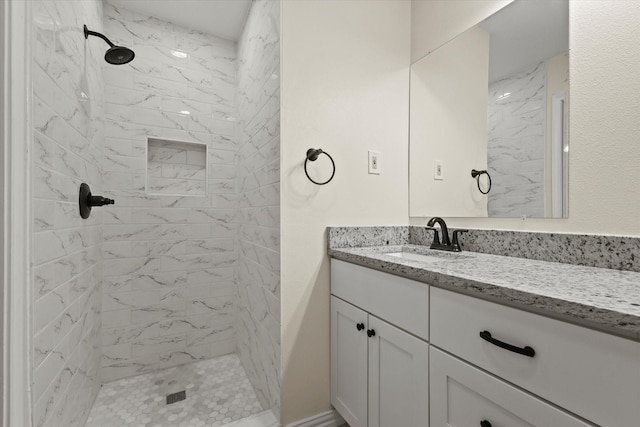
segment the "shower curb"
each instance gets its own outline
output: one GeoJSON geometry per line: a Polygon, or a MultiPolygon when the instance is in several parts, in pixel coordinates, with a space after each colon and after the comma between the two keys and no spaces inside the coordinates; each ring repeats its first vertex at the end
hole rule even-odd
{"type": "Polygon", "coordinates": [[[337,427],[341,426],[345,424],[345,420],[334,410],[329,410],[331,411],[324,412],[311,417],[288,424],[286,427],[337,427]]]}

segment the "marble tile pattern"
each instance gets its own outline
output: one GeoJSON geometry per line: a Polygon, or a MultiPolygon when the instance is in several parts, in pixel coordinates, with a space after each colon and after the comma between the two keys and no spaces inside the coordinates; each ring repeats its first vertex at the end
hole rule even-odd
{"type": "Polygon", "coordinates": [[[237,155],[238,169],[235,183],[239,198],[238,219],[239,226],[236,243],[239,253],[235,274],[237,289],[236,299],[238,307],[236,326],[238,337],[238,353],[262,405],[271,409],[279,418],[280,408],[280,380],[281,376],[280,347],[281,320],[280,307],[280,47],[280,0],[256,0],[252,4],[243,33],[239,41],[238,58],[238,108],[240,116],[240,131],[237,155]]]}
{"type": "Polygon", "coordinates": [[[154,426],[161,427],[182,427],[223,426],[259,413],[263,410],[236,354],[232,354],[119,380],[103,385],[87,421],[86,427],[154,426]],[[186,390],[186,399],[178,402],[166,404],[166,395],[186,390]]]}
{"type": "Polygon", "coordinates": [[[186,196],[206,196],[207,153],[205,144],[180,142],[153,138],[149,138],[147,145],[147,177],[146,190],[147,194],[181,195],[186,196]]]}
{"type": "Polygon", "coordinates": [[[33,96],[33,143],[31,147],[32,205],[32,249],[31,260],[32,322],[33,342],[31,359],[32,365],[32,425],[36,427],[83,426],[100,385],[100,320],[102,276],[101,235],[102,212],[98,209],[85,221],[79,216],[78,193],[81,182],[87,182],[98,195],[103,190],[100,160],[103,144],[103,84],[101,66],[104,50],[104,44],[84,39],[83,24],[97,31],[102,31],[102,2],[98,0],[74,1],[52,0],[32,0],[33,53],[32,72],[33,96]]]}
{"type": "Polygon", "coordinates": [[[530,68],[499,80],[489,85],[488,106],[488,153],[487,166],[492,178],[492,188],[488,196],[488,212],[490,217],[544,217],[544,188],[546,113],[546,66],[543,61],[530,68]]]}
{"type": "MultiPolygon", "coordinates": [[[[237,44],[129,10],[112,6],[107,1],[104,5],[104,30],[114,43],[133,48],[137,56],[130,64],[115,66],[102,62],[105,84],[105,142],[103,162],[105,195],[115,200],[115,205],[104,210],[104,284],[102,294],[102,379],[109,381],[230,353],[236,351],[234,270],[238,256],[235,238],[238,231],[236,181],[237,123],[236,92],[237,44]],[[148,138],[207,144],[207,176],[202,177],[202,158],[192,160],[199,168],[166,168],[165,174],[181,178],[191,172],[206,180],[207,190],[205,196],[151,195],[145,189],[148,138]]],[[[155,192],[176,194],[184,181],[176,180],[154,187],[155,192]]],[[[189,152],[180,152],[174,159],[185,155],[189,164],[189,152]]]]}
{"type": "Polygon", "coordinates": [[[416,280],[434,286],[474,296],[620,336],[629,339],[640,341],[640,273],[636,272],[615,270],[469,252],[454,254],[431,250],[423,246],[409,245],[330,249],[328,254],[335,258],[416,280]],[[433,255],[437,261],[413,261],[390,256],[386,254],[404,249],[412,252],[433,255]]]}

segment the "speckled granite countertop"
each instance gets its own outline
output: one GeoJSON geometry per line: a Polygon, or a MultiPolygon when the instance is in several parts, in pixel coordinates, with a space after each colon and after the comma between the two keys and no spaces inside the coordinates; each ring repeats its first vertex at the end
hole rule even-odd
{"type": "Polygon", "coordinates": [[[330,249],[328,253],[331,257],[473,296],[624,337],[640,342],[640,273],[636,272],[605,269],[471,252],[451,253],[431,250],[424,246],[404,245],[330,249]],[[401,251],[433,255],[434,259],[430,261],[417,261],[391,256],[386,254],[401,251]]]}

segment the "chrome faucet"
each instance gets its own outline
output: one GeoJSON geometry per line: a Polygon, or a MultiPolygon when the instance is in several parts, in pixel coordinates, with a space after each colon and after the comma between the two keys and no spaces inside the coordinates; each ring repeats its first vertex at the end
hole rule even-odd
{"type": "Polygon", "coordinates": [[[448,228],[445,221],[439,217],[432,217],[427,224],[427,229],[434,231],[434,237],[430,248],[440,250],[458,252],[462,251],[458,238],[459,234],[467,232],[469,231],[459,229],[453,231],[452,239],[450,242],[448,228]],[[434,228],[435,223],[438,223],[443,234],[442,243],[440,241],[438,229],[434,228]]]}

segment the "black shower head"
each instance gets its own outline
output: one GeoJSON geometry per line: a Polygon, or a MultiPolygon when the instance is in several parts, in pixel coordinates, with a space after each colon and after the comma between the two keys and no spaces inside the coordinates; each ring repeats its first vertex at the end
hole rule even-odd
{"type": "Polygon", "coordinates": [[[114,46],[107,50],[105,54],[105,59],[108,63],[116,65],[120,65],[125,64],[133,60],[136,54],[130,49],[125,47],[119,46],[114,46]]]}
{"type": "Polygon", "coordinates": [[[133,60],[136,54],[130,49],[125,47],[119,46],[114,45],[107,37],[100,33],[89,30],[85,24],[84,26],[84,30],[85,40],[90,35],[96,36],[102,38],[110,47],[105,54],[105,59],[108,63],[116,65],[120,65],[125,64],[133,60]]]}

